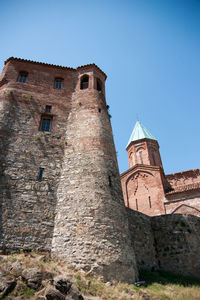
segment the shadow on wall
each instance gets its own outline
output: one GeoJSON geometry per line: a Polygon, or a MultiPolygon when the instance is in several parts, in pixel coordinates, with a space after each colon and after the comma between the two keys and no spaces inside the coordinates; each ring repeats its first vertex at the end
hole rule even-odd
{"type": "MultiPolygon", "coordinates": [[[[48,244],[47,250],[50,250],[50,246],[52,237],[55,212],[57,188],[57,183],[60,175],[54,176],[52,172],[53,167],[48,166],[50,176],[42,181],[38,181],[38,172],[40,164],[44,162],[48,165],[53,162],[55,164],[54,160],[61,163],[64,152],[64,142],[60,143],[63,135],[64,134],[60,134],[61,138],[55,137],[51,135],[47,136],[38,130],[38,132],[42,137],[36,138],[38,133],[34,130],[39,128],[39,122],[41,115],[41,106],[40,101],[32,96],[25,100],[26,95],[15,91],[10,91],[4,97],[6,98],[1,127],[0,131],[2,136],[0,147],[1,174],[0,183],[2,198],[0,202],[0,246],[2,249],[11,247],[14,244],[18,248],[28,247],[33,248],[45,248],[45,244],[48,244]],[[35,214],[31,213],[35,210],[35,214]]],[[[69,110],[64,114],[67,120],[69,110]]]]}
{"type": "Polygon", "coordinates": [[[148,286],[150,286],[155,283],[164,285],[171,284],[176,284],[180,286],[186,287],[191,286],[200,286],[200,279],[195,277],[188,276],[184,276],[179,273],[174,273],[169,271],[159,270],[152,272],[151,271],[142,269],[141,271],[140,269],[140,279],[141,281],[145,281],[145,285],[148,286]]]}
{"type": "Polygon", "coordinates": [[[4,240],[4,229],[6,226],[6,222],[9,217],[11,212],[7,210],[7,206],[12,206],[11,192],[11,188],[9,180],[9,176],[6,174],[7,164],[7,154],[9,147],[10,141],[13,137],[13,126],[16,120],[17,116],[15,108],[18,105],[11,91],[7,96],[10,100],[5,101],[5,106],[2,106],[3,111],[2,112],[1,128],[0,130],[1,134],[0,153],[0,188],[1,192],[0,211],[0,244],[2,249],[6,248],[5,247],[4,240]]]}
{"type": "Polygon", "coordinates": [[[200,218],[196,216],[190,215],[175,214],[155,216],[156,217],[150,217],[139,212],[127,208],[127,212],[131,237],[132,246],[135,252],[137,265],[139,270],[143,269],[150,270],[161,270],[170,271],[188,276],[191,276],[200,278],[200,262],[199,258],[200,236],[199,234],[200,230],[200,218]]]}

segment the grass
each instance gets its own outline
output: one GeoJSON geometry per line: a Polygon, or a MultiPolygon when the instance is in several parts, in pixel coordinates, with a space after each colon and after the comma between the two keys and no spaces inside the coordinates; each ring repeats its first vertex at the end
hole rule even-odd
{"type": "Polygon", "coordinates": [[[140,288],[140,291],[146,292],[152,300],[200,300],[200,279],[185,276],[166,271],[162,271],[162,270],[154,272],[143,270],[141,272],[141,276],[145,281],[145,286],[140,288]]]}
{"type": "MultiPolygon", "coordinates": [[[[145,285],[138,287],[132,284],[112,282],[103,282],[99,279],[88,275],[84,271],[78,270],[60,260],[50,259],[49,254],[39,254],[34,252],[26,253],[21,252],[17,253],[13,253],[10,255],[5,255],[2,260],[0,260],[1,267],[3,267],[5,263],[11,264],[17,262],[23,265],[23,269],[35,267],[39,268],[41,272],[49,272],[53,276],[61,275],[72,282],[78,289],[85,299],[92,299],[92,297],[98,297],[95,299],[110,300],[128,300],[132,299],[137,300],[200,300],[200,279],[193,278],[180,275],[165,271],[155,271],[153,272],[142,270],[140,276],[140,280],[145,280],[145,285]]],[[[19,279],[16,287],[9,296],[15,298],[19,296],[24,297],[23,299],[37,299],[37,295],[43,295],[47,283],[48,286],[50,278],[45,280],[39,291],[35,291],[27,286],[20,276],[20,272],[14,269],[9,273],[19,279]]]]}

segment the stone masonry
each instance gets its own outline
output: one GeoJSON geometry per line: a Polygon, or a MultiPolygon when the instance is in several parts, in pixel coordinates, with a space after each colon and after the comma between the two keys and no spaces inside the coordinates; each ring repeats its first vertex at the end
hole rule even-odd
{"type": "Polygon", "coordinates": [[[132,250],[125,208],[123,202],[118,168],[110,121],[105,99],[105,92],[104,83],[107,76],[94,64],[84,66],[74,69],[12,58],[8,58],[1,76],[0,104],[1,120],[0,126],[1,140],[0,158],[1,162],[1,195],[0,244],[1,248],[30,248],[51,250],[54,255],[65,259],[69,262],[88,271],[93,271],[103,276],[105,280],[115,279],[132,282],[137,279],[137,271],[134,254],[132,250]]]}
{"type": "MultiPolygon", "coordinates": [[[[173,191],[178,200],[179,192],[187,194],[191,187],[189,177],[194,176],[192,185],[196,192],[192,201],[198,196],[198,172],[194,171],[169,177],[164,175],[156,141],[142,141],[143,145],[132,149],[129,154],[130,169],[122,175],[122,184],[125,200],[125,208],[122,192],[110,120],[105,98],[105,85],[106,75],[94,64],[79,67],[75,69],[19,59],[10,57],[6,62],[0,80],[0,249],[25,249],[48,250],[54,255],[88,272],[98,274],[106,280],[133,282],[138,279],[138,270],[143,268],[153,270],[158,268],[180,272],[184,274],[200,277],[200,266],[198,252],[200,241],[199,237],[200,219],[195,216],[173,214],[151,217],[136,210],[144,199],[143,212],[148,209],[148,214],[152,215],[153,209],[163,209],[157,197],[155,202],[153,194],[159,184],[159,196],[165,189],[168,193],[171,211],[174,202],[170,200],[173,191]],[[137,164],[133,165],[133,149],[149,152],[137,154],[137,164]],[[181,190],[179,183],[186,182],[189,189],[181,190]],[[154,159],[149,159],[150,148],[154,151],[154,159]],[[134,195],[132,191],[136,191],[138,202],[134,202],[134,195]],[[142,157],[145,163],[138,163],[142,157]],[[151,182],[151,188],[146,184],[151,182]],[[152,163],[156,160],[157,164],[152,163]]],[[[189,205],[188,213],[192,212],[189,205]]],[[[182,207],[184,213],[186,207],[182,207]]]]}

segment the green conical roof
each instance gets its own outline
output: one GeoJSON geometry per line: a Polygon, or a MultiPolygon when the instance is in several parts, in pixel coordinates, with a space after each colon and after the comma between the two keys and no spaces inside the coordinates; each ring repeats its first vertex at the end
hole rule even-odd
{"type": "Polygon", "coordinates": [[[153,136],[152,135],[140,122],[141,121],[137,121],[134,128],[129,140],[127,147],[128,147],[131,142],[142,139],[146,138],[154,140],[155,140],[157,139],[153,136]]]}

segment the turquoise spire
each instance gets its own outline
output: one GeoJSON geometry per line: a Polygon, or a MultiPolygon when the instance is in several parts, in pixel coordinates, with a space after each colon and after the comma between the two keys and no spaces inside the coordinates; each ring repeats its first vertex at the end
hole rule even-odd
{"type": "Polygon", "coordinates": [[[154,140],[155,140],[157,139],[153,136],[151,134],[140,122],[141,121],[137,121],[134,128],[129,140],[127,147],[128,147],[131,142],[142,139],[146,138],[154,140]]]}

